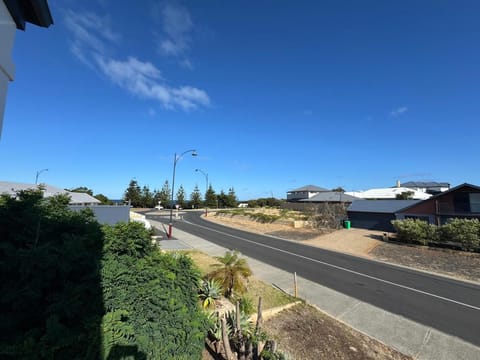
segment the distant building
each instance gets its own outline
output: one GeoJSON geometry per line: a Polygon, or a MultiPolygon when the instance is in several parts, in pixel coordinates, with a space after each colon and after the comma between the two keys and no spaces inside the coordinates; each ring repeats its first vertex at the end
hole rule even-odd
{"type": "Polygon", "coordinates": [[[425,221],[430,224],[441,225],[454,218],[480,219],[480,187],[470,184],[465,183],[424,200],[358,200],[353,202],[347,210],[348,216],[351,222],[352,227],[386,231],[395,231],[390,220],[416,219],[425,221]]]}
{"type": "Polygon", "coordinates": [[[424,200],[430,198],[432,195],[424,192],[405,187],[394,187],[390,188],[380,188],[372,189],[364,191],[358,191],[346,192],[345,194],[353,196],[362,199],[396,199],[398,194],[399,195],[407,192],[411,192],[411,199],[424,200]]]}
{"type": "Polygon", "coordinates": [[[313,185],[307,185],[302,187],[288,191],[287,192],[287,201],[290,202],[296,202],[305,199],[309,199],[318,194],[321,192],[325,192],[330,190],[313,185]]]}
{"type": "Polygon", "coordinates": [[[358,198],[354,196],[347,194],[343,192],[331,191],[323,191],[307,199],[302,199],[298,202],[309,203],[351,203],[356,200],[358,200],[358,198]]]}
{"type": "Polygon", "coordinates": [[[390,221],[397,219],[397,213],[410,206],[421,202],[421,200],[387,200],[356,200],[348,207],[347,212],[348,217],[351,222],[351,227],[392,232],[395,231],[390,221]]]}
{"type": "MultiPolygon", "coordinates": [[[[46,184],[41,184],[42,192],[43,190],[44,197],[48,197],[62,194],[65,195],[69,195],[71,199],[69,204],[74,205],[97,205],[102,202],[86,193],[82,193],[72,192],[50,185],[46,184]]],[[[39,185],[34,184],[0,181],[0,194],[6,194],[11,196],[15,196],[18,191],[30,189],[37,189],[39,185]]]]}
{"type": "MultiPolygon", "coordinates": [[[[101,205],[101,201],[86,193],[71,192],[48,184],[41,184],[44,197],[49,197],[57,195],[67,195],[70,197],[69,208],[75,211],[79,211],[86,208],[90,208],[94,212],[96,220],[100,223],[113,225],[120,221],[127,222],[130,220],[130,205],[101,205]]],[[[38,189],[38,185],[32,184],[0,181],[0,194],[4,194],[15,197],[18,191],[32,189],[38,189]]]]}
{"type": "Polygon", "coordinates": [[[411,182],[406,182],[402,184],[402,187],[408,188],[413,190],[420,191],[430,194],[435,195],[442,192],[447,191],[450,189],[450,184],[445,182],[415,182],[409,181],[411,182]]]}

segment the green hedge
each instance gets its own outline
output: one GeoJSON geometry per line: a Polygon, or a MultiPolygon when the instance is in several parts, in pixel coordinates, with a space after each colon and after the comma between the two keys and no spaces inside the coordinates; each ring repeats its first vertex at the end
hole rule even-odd
{"type": "Polygon", "coordinates": [[[104,311],[102,296],[100,266],[102,252],[103,234],[91,211],[73,212],[68,209],[69,198],[61,196],[44,199],[41,191],[20,191],[16,197],[0,196],[0,359],[98,359],[100,355],[101,341],[101,324],[104,311]]]}
{"type": "Polygon", "coordinates": [[[44,199],[41,191],[22,191],[14,198],[0,194],[0,360],[57,359],[200,359],[207,327],[206,318],[197,302],[197,286],[200,276],[188,257],[162,254],[151,243],[151,233],[138,222],[101,227],[90,210],[75,212],[68,209],[69,198],[61,196],[44,199]]]}
{"type": "Polygon", "coordinates": [[[462,250],[471,251],[480,250],[480,221],[477,219],[451,219],[445,225],[439,226],[433,225],[421,220],[415,219],[407,219],[403,220],[393,220],[392,223],[397,233],[397,240],[407,243],[420,243],[424,245],[439,243],[452,243],[458,245],[462,250]]]}
{"type": "Polygon", "coordinates": [[[107,313],[103,322],[104,344],[104,353],[108,358],[131,355],[155,359],[200,359],[207,327],[206,318],[199,306],[197,296],[197,287],[200,277],[190,258],[183,255],[163,254],[150,246],[151,242],[150,233],[137,223],[133,222],[128,224],[120,224],[113,228],[106,226],[106,248],[102,271],[104,302],[107,313]],[[129,234],[126,240],[123,236],[111,237],[121,229],[129,234]]]}

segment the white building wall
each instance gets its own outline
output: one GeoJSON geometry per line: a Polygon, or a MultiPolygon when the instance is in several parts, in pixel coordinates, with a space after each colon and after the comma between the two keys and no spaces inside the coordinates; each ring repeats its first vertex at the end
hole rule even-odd
{"type": "Polygon", "coordinates": [[[8,81],[13,81],[15,68],[12,58],[12,53],[16,29],[16,25],[11,16],[3,1],[0,1],[0,138],[2,133],[3,123],[3,117],[5,108],[8,85],[8,81]]]}
{"type": "Polygon", "coordinates": [[[121,221],[124,222],[129,222],[130,218],[130,206],[100,205],[90,205],[86,206],[80,205],[69,205],[70,210],[79,211],[85,208],[89,208],[92,209],[98,222],[104,224],[113,225],[121,221]]]}

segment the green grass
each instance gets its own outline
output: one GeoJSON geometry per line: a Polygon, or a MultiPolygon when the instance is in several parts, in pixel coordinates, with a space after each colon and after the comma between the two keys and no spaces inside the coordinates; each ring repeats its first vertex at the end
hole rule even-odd
{"type": "MultiPolygon", "coordinates": [[[[262,306],[263,310],[288,304],[298,300],[293,297],[286,294],[270,285],[267,284],[253,277],[249,277],[249,282],[247,286],[248,291],[244,295],[252,301],[256,311],[256,307],[258,303],[258,297],[262,296],[262,306]]],[[[185,251],[186,254],[190,256],[200,271],[202,276],[204,276],[212,270],[211,265],[218,262],[216,259],[201,252],[196,250],[192,251],[185,251]]]]}

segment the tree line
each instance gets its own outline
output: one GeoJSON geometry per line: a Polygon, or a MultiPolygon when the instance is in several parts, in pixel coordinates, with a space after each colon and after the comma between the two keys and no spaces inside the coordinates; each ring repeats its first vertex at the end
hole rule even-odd
{"type": "Polygon", "coordinates": [[[170,208],[171,205],[178,205],[182,208],[199,208],[203,207],[218,208],[224,208],[237,207],[238,201],[234,188],[230,187],[226,193],[223,189],[218,194],[213,188],[211,184],[204,195],[202,194],[197,184],[188,197],[183,185],[180,185],[175,195],[173,204],[171,204],[171,189],[169,181],[165,180],[164,184],[160,190],[155,189],[151,191],[148,185],[141,186],[135,179],[132,179],[124,193],[123,200],[130,203],[134,207],[153,208],[159,205],[165,208],[170,208]]]}

